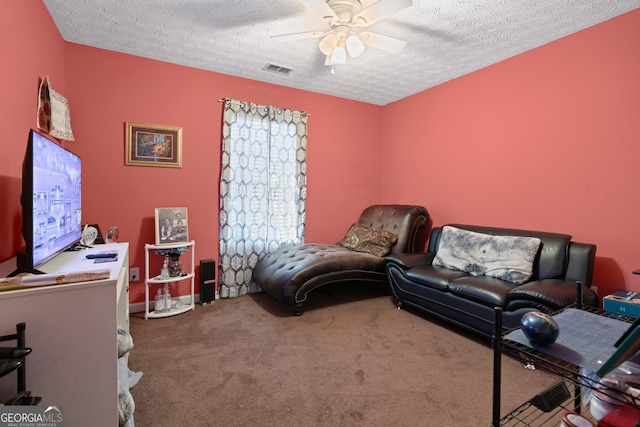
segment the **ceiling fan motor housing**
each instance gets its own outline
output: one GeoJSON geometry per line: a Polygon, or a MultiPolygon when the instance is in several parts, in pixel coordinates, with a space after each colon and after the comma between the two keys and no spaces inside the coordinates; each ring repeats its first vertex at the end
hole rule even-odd
{"type": "Polygon", "coordinates": [[[358,0],[327,0],[327,3],[332,10],[333,10],[339,19],[336,21],[330,22],[331,27],[339,26],[347,24],[355,24],[355,22],[352,22],[354,16],[358,14],[362,9],[362,3],[358,0]]]}

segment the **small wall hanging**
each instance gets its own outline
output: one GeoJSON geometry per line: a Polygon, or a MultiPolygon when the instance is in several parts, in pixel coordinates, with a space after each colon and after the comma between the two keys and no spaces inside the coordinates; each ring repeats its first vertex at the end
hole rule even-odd
{"type": "Polygon", "coordinates": [[[73,141],[74,137],[72,132],[69,107],[67,99],[53,89],[50,84],[48,76],[45,76],[40,83],[38,98],[37,123],[37,128],[56,138],[73,141]]]}

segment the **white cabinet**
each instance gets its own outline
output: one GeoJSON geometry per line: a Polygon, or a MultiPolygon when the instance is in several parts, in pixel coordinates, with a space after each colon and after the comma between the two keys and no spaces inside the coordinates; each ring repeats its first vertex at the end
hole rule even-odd
{"type": "MultiPolygon", "coordinates": [[[[180,314],[195,309],[194,287],[195,283],[195,241],[191,240],[190,242],[171,245],[159,245],[145,244],[145,319],[166,317],[180,314]],[[156,290],[159,286],[163,286],[165,291],[170,290],[171,284],[188,280],[190,281],[190,303],[184,304],[178,300],[178,305],[167,310],[160,311],[156,310],[150,311],[150,288],[156,290]],[[181,275],[174,277],[163,278],[160,274],[150,273],[150,252],[153,251],[154,256],[163,256],[161,255],[155,255],[155,250],[168,251],[172,249],[180,249],[188,251],[181,255],[181,261],[185,270],[181,275]],[[184,259],[190,257],[190,259],[185,266],[184,259]]],[[[171,292],[172,296],[176,294],[171,292]]]]}
{"type": "MultiPolygon", "coordinates": [[[[26,323],[26,346],[33,348],[26,360],[26,389],[31,391],[33,396],[42,396],[41,405],[63,405],[65,425],[72,426],[86,425],[89,419],[92,426],[112,427],[117,424],[117,326],[128,327],[128,243],[115,243],[73,252],[65,252],[38,268],[49,274],[109,269],[111,278],[89,282],[63,284],[0,292],[0,336],[15,332],[15,325],[22,322],[26,323]],[[107,251],[118,251],[118,260],[97,264],[86,258],[86,254],[107,251]]],[[[15,395],[15,380],[9,379],[14,373],[4,376],[0,385],[0,396],[15,395]]],[[[2,264],[3,269],[15,267],[15,259],[2,264]]]]}

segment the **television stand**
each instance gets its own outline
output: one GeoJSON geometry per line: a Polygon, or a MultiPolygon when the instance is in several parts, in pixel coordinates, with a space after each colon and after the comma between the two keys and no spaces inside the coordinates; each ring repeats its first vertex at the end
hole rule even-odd
{"type": "Polygon", "coordinates": [[[8,273],[7,277],[14,277],[20,274],[37,274],[37,275],[41,274],[45,274],[45,273],[39,270],[35,269],[25,269],[17,268],[9,274],[8,273]]]}
{"type": "Polygon", "coordinates": [[[85,244],[79,243],[75,243],[70,247],[64,250],[64,252],[69,252],[78,251],[80,250],[92,248],[94,246],[83,245],[85,244]]]}
{"type": "Polygon", "coordinates": [[[26,253],[22,251],[17,251],[15,260],[17,268],[6,277],[14,277],[20,274],[26,273],[27,274],[44,274],[44,272],[37,269],[30,268],[28,267],[24,267],[24,265],[28,265],[30,261],[25,261],[28,259],[26,253]]]}

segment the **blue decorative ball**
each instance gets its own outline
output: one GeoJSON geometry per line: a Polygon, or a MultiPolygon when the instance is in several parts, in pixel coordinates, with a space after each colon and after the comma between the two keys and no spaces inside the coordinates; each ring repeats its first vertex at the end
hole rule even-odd
{"type": "Polygon", "coordinates": [[[532,344],[543,346],[549,345],[556,341],[559,335],[559,327],[555,320],[549,315],[539,312],[529,312],[522,316],[521,321],[521,328],[523,332],[532,344]]]}

